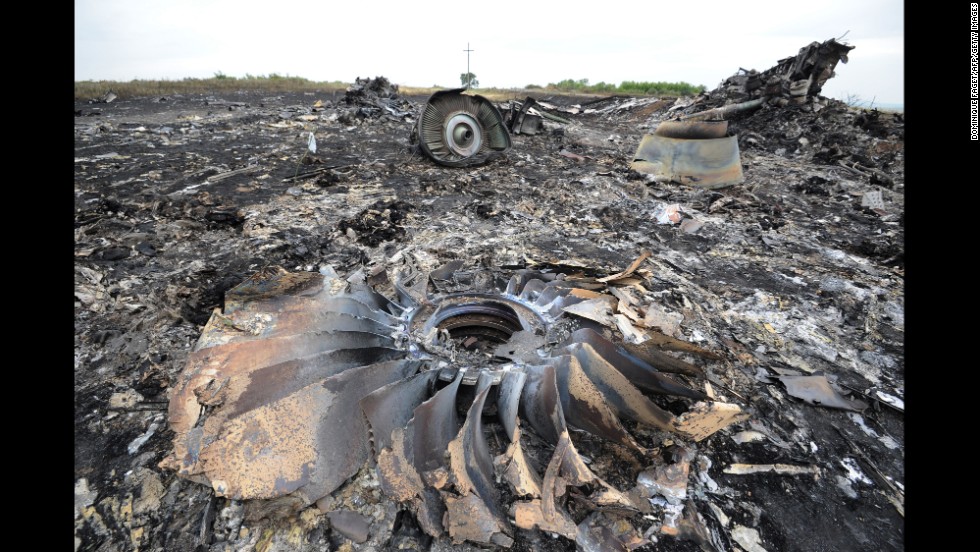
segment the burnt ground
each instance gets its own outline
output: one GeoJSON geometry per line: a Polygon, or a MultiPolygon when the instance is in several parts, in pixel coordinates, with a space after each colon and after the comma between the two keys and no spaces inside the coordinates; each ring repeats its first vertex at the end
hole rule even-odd
{"type": "MultiPolygon", "coordinates": [[[[739,136],[745,183],[713,191],[650,180],[627,169],[641,137],[665,117],[668,103],[620,97],[593,103],[585,113],[561,113],[571,124],[546,123],[546,133],[515,137],[508,153],[480,167],[444,168],[413,152],[408,136],[425,98],[401,98],[402,112],[345,105],[342,94],[242,94],[217,98],[191,95],[75,104],[75,550],[311,550],[450,549],[449,541],[430,543],[380,493],[369,469],[334,494],[334,504],[371,516],[371,539],[359,546],[344,538],[315,507],[282,519],[216,496],[209,489],[156,466],[173,446],[165,415],[169,392],[203,326],[227,290],[266,265],[313,271],[329,264],[342,276],[383,265],[406,250],[435,263],[455,259],[482,266],[577,265],[612,273],[623,269],[645,249],[650,251],[642,297],[680,322],[675,335],[722,354],[722,361],[690,360],[705,366],[716,398],[741,404],[752,416],[696,444],[687,491],[714,545],[662,534],[663,509],[630,520],[655,540],[644,550],[901,550],[904,541],[904,413],[876,400],[880,395],[904,396],[904,124],[899,114],[854,111],[834,102],[817,112],[795,107],[770,108],[731,119],[739,136]],[[859,414],[807,404],[791,396],[775,376],[821,373],[871,406],[859,414]],[[728,474],[724,469],[733,463],[804,465],[805,474],[728,474]],[[695,234],[657,221],[657,214],[672,203],[704,225],[695,234]],[[861,206],[865,192],[881,191],[884,206],[861,206]],[[319,151],[305,156],[307,132],[315,131],[319,151]],[[563,150],[585,157],[582,162],[558,153],[563,150]]],[[[645,462],[576,434],[576,444],[600,475],[624,489],[633,485],[645,462]]],[[[575,543],[534,531],[522,532],[513,549],[574,550],[575,543]]],[[[638,438],[663,446],[662,437],[636,427],[638,438]]],[[[540,98],[557,105],[581,104],[582,98],[540,98]]]]}

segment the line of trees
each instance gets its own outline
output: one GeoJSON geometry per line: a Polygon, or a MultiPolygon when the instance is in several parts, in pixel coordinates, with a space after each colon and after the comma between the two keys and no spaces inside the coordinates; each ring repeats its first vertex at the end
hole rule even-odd
{"type": "MultiPolygon", "coordinates": [[[[547,88],[570,92],[639,94],[688,96],[703,93],[707,88],[703,85],[695,85],[685,82],[672,82],[658,81],[654,82],[636,81],[623,81],[618,85],[602,82],[590,84],[588,79],[567,79],[554,83],[548,83],[547,88]]],[[[536,85],[527,85],[527,89],[542,88],[536,85]]]]}

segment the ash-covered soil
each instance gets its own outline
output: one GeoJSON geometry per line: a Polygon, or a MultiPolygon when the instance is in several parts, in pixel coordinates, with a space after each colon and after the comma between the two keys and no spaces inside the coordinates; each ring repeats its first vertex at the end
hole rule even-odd
{"type": "MultiPolygon", "coordinates": [[[[543,135],[513,137],[513,147],[503,156],[477,168],[444,168],[413,152],[408,136],[425,98],[399,98],[378,108],[343,102],[344,94],[241,95],[176,96],[75,104],[75,550],[311,550],[462,549],[446,540],[431,541],[381,493],[370,466],[336,493],[325,507],[358,511],[371,519],[368,542],[356,544],[340,534],[317,506],[289,515],[215,496],[211,489],[157,467],[173,445],[165,414],[169,393],[195,340],[226,291],[266,265],[313,272],[329,264],[342,276],[383,266],[397,254],[410,252],[437,263],[462,258],[467,264],[500,267],[576,265],[611,274],[622,270],[645,249],[653,253],[639,294],[676,326],[675,335],[723,355],[719,362],[683,357],[704,366],[715,398],[742,405],[752,417],[687,447],[693,450],[685,511],[708,536],[699,541],[661,531],[670,510],[659,501],[650,513],[625,516],[652,541],[641,550],[847,551],[904,549],[904,413],[880,400],[904,396],[904,126],[901,114],[853,111],[835,101],[815,113],[808,107],[765,108],[730,120],[739,136],[745,183],[715,191],[652,181],[628,169],[641,138],[667,116],[671,102],[619,97],[584,105],[579,113],[558,112],[571,124],[546,123],[543,135]],[[814,406],[791,396],[776,376],[821,373],[870,407],[859,413],[814,406]],[[805,473],[726,474],[732,464],[788,464],[806,468],[805,473]],[[672,204],[702,225],[693,233],[658,220],[672,204]],[[884,205],[862,202],[868,192],[880,192],[884,205]],[[316,133],[317,154],[307,154],[308,132],[316,133]]],[[[627,489],[652,461],[575,434],[576,446],[605,480],[627,489]]],[[[518,532],[514,550],[575,550],[575,543],[534,530],[518,532]]],[[[641,441],[669,457],[672,445],[644,428],[630,427],[641,441]]],[[[582,104],[583,98],[543,97],[555,106],[582,104]]]]}

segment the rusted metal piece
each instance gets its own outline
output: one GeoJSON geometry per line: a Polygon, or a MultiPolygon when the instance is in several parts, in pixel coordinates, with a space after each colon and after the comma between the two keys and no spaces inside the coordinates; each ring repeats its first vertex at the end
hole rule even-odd
{"type": "Polygon", "coordinates": [[[617,369],[603,358],[597,355],[588,343],[572,346],[572,353],[586,358],[586,362],[580,362],[580,366],[605,399],[608,405],[615,410],[617,415],[651,426],[671,430],[675,421],[673,415],[653,403],[617,369]]]}
{"type": "Polygon", "coordinates": [[[740,183],[744,181],[740,160],[737,136],[709,139],[680,139],[648,134],[643,137],[630,166],[635,171],[654,175],[665,180],[698,187],[713,189],[740,183]]]}
{"type": "Polygon", "coordinates": [[[677,395],[699,400],[708,399],[705,394],[681,384],[658,372],[658,370],[623,350],[591,329],[583,328],[572,333],[565,343],[572,347],[578,344],[589,344],[589,349],[582,348],[583,353],[578,354],[579,361],[584,365],[594,362],[607,362],[611,364],[635,385],[641,388],[658,394],[677,395]]]}
{"type": "Polygon", "coordinates": [[[409,431],[399,428],[392,431],[391,436],[391,447],[376,450],[377,458],[378,474],[381,487],[386,495],[398,501],[407,501],[419,496],[423,493],[424,485],[420,476],[411,461],[413,449],[410,442],[406,444],[406,439],[411,439],[409,431]]]}
{"type": "Polygon", "coordinates": [[[616,305],[616,298],[606,295],[602,295],[595,298],[582,301],[563,308],[564,312],[594,321],[605,326],[615,326],[615,320],[613,315],[616,305]]]}
{"type": "MultiPolygon", "coordinates": [[[[566,512],[557,508],[556,499],[565,494],[566,479],[562,477],[562,468],[567,456],[571,453],[577,456],[567,430],[562,430],[553,457],[545,471],[542,487],[542,495],[541,508],[543,520],[547,525],[564,528],[562,533],[569,538],[574,538],[575,530],[573,521],[570,528],[568,523],[571,519],[566,512]]],[[[575,485],[581,485],[590,481],[591,471],[567,470],[569,475],[568,484],[575,485]]]]}
{"type": "Polygon", "coordinates": [[[225,313],[234,312],[249,302],[256,306],[264,299],[275,301],[281,301],[284,297],[307,295],[318,293],[322,287],[324,278],[323,274],[307,272],[289,272],[279,267],[269,267],[259,271],[234,288],[225,292],[225,313]]]}
{"type": "Polygon", "coordinates": [[[516,501],[511,508],[510,514],[515,520],[515,524],[522,529],[531,529],[538,528],[542,530],[558,534],[570,539],[575,539],[577,529],[573,519],[565,511],[556,511],[554,515],[546,519],[543,512],[543,502],[540,498],[527,501],[516,501]]]}
{"type": "Polygon", "coordinates": [[[413,440],[414,456],[414,465],[420,474],[446,466],[444,455],[448,445],[458,435],[460,424],[456,411],[456,395],[464,373],[460,370],[453,382],[437,392],[433,397],[415,408],[413,420],[414,432],[413,440]]]}
{"type": "Polygon", "coordinates": [[[724,119],[740,112],[747,111],[761,107],[766,101],[764,97],[744,102],[726,105],[721,107],[696,113],[683,116],[678,119],[687,122],[701,121],[709,119],[724,119]]]}
{"type": "Polygon", "coordinates": [[[560,433],[564,430],[564,418],[561,412],[561,406],[556,381],[556,370],[554,365],[527,366],[527,376],[520,402],[520,411],[533,430],[546,441],[553,444],[557,444],[560,433]]]}
{"type": "Polygon", "coordinates": [[[446,516],[446,505],[443,497],[439,490],[431,488],[425,488],[421,493],[419,498],[413,501],[417,514],[417,518],[421,527],[425,533],[431,536],[436,537],[442,536],[446,531],[444,520],[446,516]]]}
{"type": "Polygon", "coordinates": [[[351,369],[308,386],[279,400],[248,411],[228,421],[215,434],[215,439],[200,455],[204,471],[218,495],[238,499],[271,498],[291,493],[309,504],[331,492],[357,471],[368,456],[366,419],[349,415],[359,399],[368,391],[409,376],[417,370],[418,363],[410,361],[390,361],[351,369]],[[320,419],[334,419],[334,424],[319,424],[320,419]],[[348,447],[336,447],[336,442],[349,442],[348,447]]]}
{"type": "Polygon", "coordinates": [[[687,362],[667,354],[661,351],[654,345],[645,345],[649,340],[638,343],[630,343],[626,342],[622,345],[628,352],[652,366],[656,367],[659,371],[671,373],[677,373],[695,377],[705,377],[704,371],[700,367],[687,362]]]}
{"type": "Polygon", "coordinates": [[[498,474],[509,482],[518,496],[526,496],[539,497],[541,492],[541,479],[537,472],[531,468],[521,444],[521,430],[518,419],[518,413],[521,395],[526,377],[525,372],[508,372],[504,376],[498,388],[497,410],[499,420],[511,442],[505,452],[493,460],[498,474]]]}
{"type": "Polygon", "coordinates": [[[446,493],[442,496],[446,505],[446,528],[454,543],[459,544],[465,541],[496,544],[508,548],[513,541],[506,535],[502,533],[494,517],[486,512],[486,505],[480,498],[472,494],[466,494],[460,497],[446,493]]]}
{"type": "Polygon", "coordinates": [[[598,282],[605,283],[623,279],[633,274],[640,266],[643,262],[645,260],[653,254],[650,251],[644,250],[637,259],[635,259],[627,269],[618,273],[605,277],[596,279],[598,282]]]}
{"type": "Polygon", "coordinates": [[[504,453],[495,458],[494,463],[497,468],[497,474],[510,483],[516,496],[540,497],[542,481],[536,470],[532,469],[521,443],[521,429],[518,425],[509,436],[511,443],[504,453]]]}
{"type": "MultiPolygon", "coordinates": [[[[710,351],[688,342],[680,340],[665,334],[648,328],[646,332],[647,339],[640,343],[624,343],[623,345],[626,350],[635,356],[654,366],[658,366],[658,359],[662,358],[660,351],[674,351],[690,353],[706,359],[719,360],[724,357],[717,353],[710,351]]],[[[658,368],[664,371],[674,371],[667,366],[658,368]]],[[[700,368],[695,367],[699,373],[700,368]]]]}
{"type": "Polygon", "coordinates": [[[748,415],[737,404],[716,402],[712,403],[697,402],[689,410],[677,418],[674,430],[696,441],[701,441],[721,429],[730,425],[747,419],[748,415]]]}
{"type": "Polygon", "coordinates": [[[392,383],[366,395],[359,403],[368,420],[375,448],[379,451],[384,448],[391,446],[391,435],[394,430],[404,428],[412,417],[416,408],[429,397],[438,376],[438,372],[426,371],[404,380],[392,383]]]}
{"type": "Polygon", "coordinates": [[[629,433],[619,422],[615,413],[609,409],[605,396],[584,373],[577,358],[569,355],[561,357],[556,368],[557,383],[563,412],[567,421],[575,427],[633,449],[642,450],[629,433]]]}
{"type": "Polygon", "coordinates": [[[412,143],[417,142],[424,153],[439,164],[454,167],[469,166],[487,161],[492,153],[505,151],[511,147],[511,141],[501,114],[490,101],[480,95],[464,95],[464,88],[435,92],[423,108],[412,136],[412,143]]]}
{"type": "Polygon", "coordinates": [[[669,121],[664,121],[659,124],[654,133],[655,135],[672,138],[687,139],[703,139],[722,138],[727,134],[728,128],[728,121],[693,121],[689,122],[669,121]]]}
{"type": "MultiPolygon", "coordinates": [[[[476,390],[476,396],[467,413],[466,419],[456,438],[448,444],[451,468],[457,492],[467,498],[461,502],[456,500],[457,509],[447,502],[447,525],[451,536],[455,537],[454,528],[468,527],[475,523],[481,528],[481,536],[486,538],[477,542],[489,543],[496,533],[503,533],[509,538],[509,524],[498,506],[499,498],[493,484],[494,475],[491,455],[483,434],[482,413],[493,378],[485,372],[480,375],[476,390]],[[469,495],[476,495],[482,502],[482,508],[469,499],[469,495]],[[482,529],[496,526],[487,536],[482,529]],[[456,515],[466,514],[467,520],[456,519],[456,515]]],[[[477,540],[467,535],[466,540],[477,540]]]]}
{"type": "Polygon", "coordinates": [[[512,439],[517,427],[518,421],[518,413],[520,405],[520,399],[527,376],[526,372],[515,372],[511,371],[504,374],[498,388],[497,408],[499,421],[503,426],[508,437],[512,439]]]}
{"type": "Polygon", "coordinates": [[[171,401],[169,410],[171,425],[177,434],[184,433],[196,424],[201,411],[201,400],[205,403],[216,395],[224,385],[226,379],[256,372],[264,368],[280,365],[286,367],[291,360],[304,359],[293,369],[300,370],[318,367],[322,356],[334,351],[345,350],[388,348],[394,343],[391,339],[361,332],[314,332],[312,333],[276,337],[268,339],[225,344],[198,350],[191,354],[171,401]]]}
{"type": "Polygon", "coordinates": [[[489,503],[493,503],[494,493],[491,481],[493,473],[489,448],[483,435],[482,412],[493,378],[485,371],[480,375],[476,390],[476,397],[467,412],[466,419],[457,436],[448,445],[451,466],[457,491],[461,494],[473,492],[489,503]]]}

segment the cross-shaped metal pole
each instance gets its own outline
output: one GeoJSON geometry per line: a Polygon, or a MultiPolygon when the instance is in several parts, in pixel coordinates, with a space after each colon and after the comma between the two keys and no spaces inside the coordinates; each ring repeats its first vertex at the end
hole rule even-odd
{"type": "Polygon", "coordinates": [[[463,51],[467,52],[467,62],[466,85],[465,89],[468,89],[470,85],[472,78],[470,71],[470,52],[475,51],[470,49],[469,43],[467,43],[467,49],[463,51]]]}

